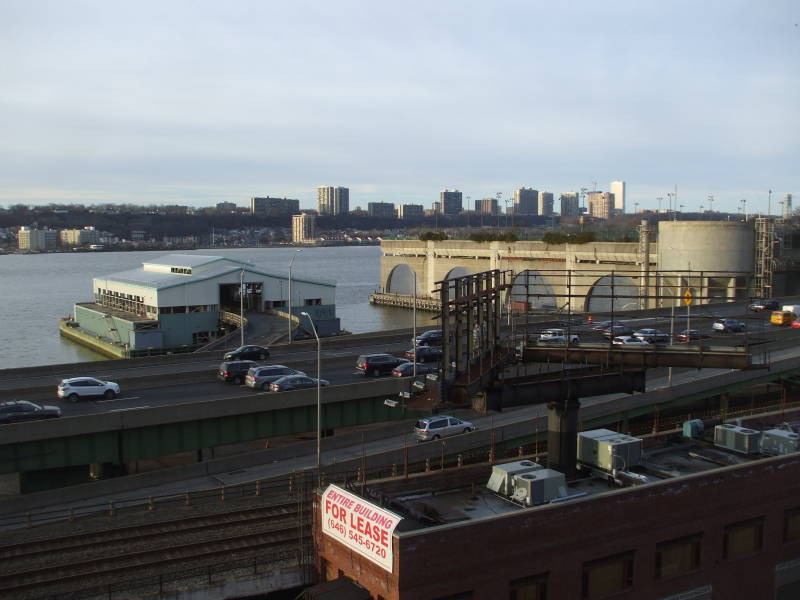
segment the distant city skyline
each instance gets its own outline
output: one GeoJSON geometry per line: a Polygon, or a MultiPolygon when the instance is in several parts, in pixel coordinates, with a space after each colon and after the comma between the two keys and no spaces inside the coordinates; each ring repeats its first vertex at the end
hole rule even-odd
{"type": "Polygon", "coordinates": [[[717,212],[738,212],[745,198],[748,213],[767,212],[769,190],[773,190],[771,212],[778,216],[783,195],[800,193],[796,159],[800,152],[799,16],[796,1],[732,0],[699,8],[695,2],[529,3],[505,0],[490,5],[412,1],[398,5],[341,0],[332,4],[241,1],[229,5],[204,0],[124,4],[89,0],[56,3],[33,0],[6,0],[0,4],[0,51],[5,58],[0,79],[0,204],[97,203],[211,205],[229,201],[243,207],[252,197],[297,198],[302,209],[317,209],[317,188],[331,183],[349,188],[350,210],[378,202],[432,206],[443,189],[460,189],[467,211],[476,199],[501,197],[502,210],[516,188],[529,187],[559,196],[583,188],[611,192],[611,181],[625,181],[625,211],[665,208],[677,185],[679,209],[697,213],[711,195],[717,212]]]}

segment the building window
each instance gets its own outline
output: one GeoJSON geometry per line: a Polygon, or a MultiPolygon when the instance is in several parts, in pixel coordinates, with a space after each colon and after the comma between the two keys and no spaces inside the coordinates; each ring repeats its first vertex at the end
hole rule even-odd
{"type": "Polygon", "coordinates": [[[633,584],[634,553],[630,552],[590,562],[584,563],[582,573],[582,598],[587,599],[598,598],[630,588],[633,584]]]}
{"type": "Polygon", "coordinates": [[[656,578],[660,579],[690,572],[700,567],[700,558],[701,536],[696,535],[689,537],[657,544],[656,548],[655,565],[656,578]]]}
{"type": "Polygon", "coordinates": [[[752,520],[727,526],[725,529],[723,547],[723,557],[727,559],[733,559],[751,554],[760,550],[763,544],[763,518],[752,520]]]}
{"type": "Polygon", "coordinates": [[[786,511],[784,519],[784,542],[788,542],[800,540],[800,508],[799,508],[786,511]]]}
{"type": "Polygon", "coordinates": [[[524,578],[512,581],[509,586],[509,600],[545,600],[547,596],[547,574],[524,578]]]}

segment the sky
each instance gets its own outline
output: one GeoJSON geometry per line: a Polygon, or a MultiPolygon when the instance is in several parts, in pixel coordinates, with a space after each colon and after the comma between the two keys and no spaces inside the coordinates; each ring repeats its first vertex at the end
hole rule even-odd
{"type": "Polygon", "coordinates": [[[798,0],[584,1],[521,0],[475,1],[242,1],[0,0],[0,204],[98,203],[211,205],[225,201],[247,206],[252,196],[298,197],[302,208],[315,208],[318,185],[349,186],[351,209],[374,201],[430,205],[443,189],[460,189],[469,208],[477,200],[525,186],[558,194],[583,188],[608,191],[612,180],[627,182],[627,210],[667,207],[669,193],[676,191],[684,211],[708,209],[737,212],[744,198],[748,212],[767,212],[769,200],[774,215],[786,192],[800,205],[800,7],[798,0]]]}

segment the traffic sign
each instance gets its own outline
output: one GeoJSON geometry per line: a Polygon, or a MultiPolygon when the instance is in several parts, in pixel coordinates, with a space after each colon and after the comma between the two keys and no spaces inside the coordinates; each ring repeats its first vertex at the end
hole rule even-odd
{"type": "Polygon", "coordinates": [[[692,290],[686,290],[684,294],[684,299],[683,301],[686,306],[690,306],[692,304],[693,300],[693,295],[691,291],[692,290]]]}

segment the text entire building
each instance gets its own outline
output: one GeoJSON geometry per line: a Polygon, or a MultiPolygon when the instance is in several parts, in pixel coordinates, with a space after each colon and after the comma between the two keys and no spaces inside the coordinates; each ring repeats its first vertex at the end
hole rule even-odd
{"type": "Polygon", "coordinates": [[[305,213],[292,216],[292,241],[295,243],[309,243],[314,242],[315,236],[315,216],[305,213]]]}
{"type": "Polygon", "coordinates": [[[266,216],[282,216],[295,214],[299,212],[299,200],[295,199],[264,197],[253,197],[251,200],[251,213],[266,216]]]}
{"type": "Polygon", "coordinates": [[[424,217],[424,207],[420,204],[401,204],[398,210],[398,217],[405,220],[412,219],[420,219],[424,217]]]}
{"type": "Polygon", "coordinates": [[[552,216],[554,211],[553,209],[554,201],[553,197],[553,193],[545,191],[539,191],[539,214],[542,216],[552,216]]]}
{"type": "Polygon", "coordinates": [[[349,205],[349,188],[344,187],[324,186],[317,187],[318,211],[320,215],[334,215],[347,214],[350,212],[349,205]]]}
{"type": "Polygon", "coordinates": [[[372,217],[387,217],[392,218],[396,217],[396,212],[394,203],[378,202],[370,202],[368,205],[368,215],[372,217]]]}
{"type": "Polygon", "coordinates": [[[560,215],[563,217],[576,217],[580,215],[580,204],[578,192],[569,192],[560,195],[560,215]]]}
{"type": "Polygon", "coordinates": [[[588,210],[589,214],[597,218],[608,219],[612,216],[614,208],[614,195],[609,192],[593,191],[587,193],[588,199],[588,210]]]}
{"type": "Polygon", "coordinates": [[[290,311],[295,317],[304,311],[310,314],[320,335],[339,332],[339,320],[335,315],[335,284],[308,280],[294,275],[291,280],[292,300],[290,310],[288,277],[266,272],[249,262],[218,256],[172,254],[143,263],[141,267],[93,278],[94,302],[75,304],[72,326],[88,335],[129,350],[158,349],[165,351],[176,347],[201,345],[215,338],[225,328],[226,314],[238,315],[241,306],[248,312],[290,311]]]}
{"type": "Polygon", "coordinates": [[[610,190],[614,197],[614,203],[613,208],[615,213],[620,214],[625,214],[626,198],[626,185],[624,181],[611,181],[610,190]]]}
{"type": "Polygon", "coordinates": [[[539,192],[535,189],[523,187],[513,190],[513,214],[518,215],[538,215],[538,205],[539,192]]]}
{"type": "Polygon", "coordinates": [[[44,251],[55,250],[58,248],[59,234],[57,230],[43,229],[34,229],[23,225],[18,232],[18,247],[20,250],[35,251],[44,251]]]}
{"type": "Polygon", "coordinates": [[[463,209],[463,201],[462,192],[455,190],[451,191],[447,189],[440,192],[440,203],[442,208],[442,212],[446,215],[457,215],[461,213],[463,209]]]}
{"type": "Polygon", "coordinates": [[[499,207],[497,199],[493,198],[482,198],[484,199],[475,200],[475,212],[481,214],[494,215],[499,214],[499,207]]]}

